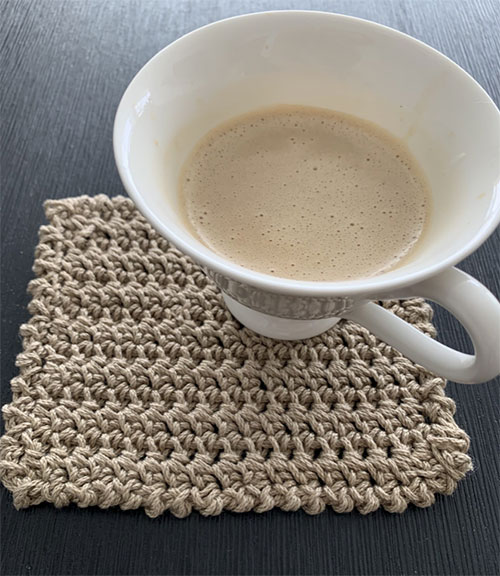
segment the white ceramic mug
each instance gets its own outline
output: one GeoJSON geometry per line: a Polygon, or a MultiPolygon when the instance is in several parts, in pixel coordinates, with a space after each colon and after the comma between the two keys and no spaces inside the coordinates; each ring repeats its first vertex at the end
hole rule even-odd
{"type": "Polygon", "coordinates": [[[500,304],[483,285],[452,266],[474,251],[488,237],[500,220],[500,112],[482,88],[464,71],[436,50],[398,31],[360,19],[328,13],[301,11],[277,11],[251,14],[220,21],[187,34],[155,55],[132,80],[119,105],[114,125],[114,149],[117,166],[125,188],[141,212],[161,234],[203,266],[220,287],[230,310],[243,324],[261,334],[275,338],[296,339],[315,336],[344,318],[356,321],[418,363],[453,381],[472,383],[489,380],[500,372],[500,304]],[[405,265],[374,277],[345,282],[309,282],[278,278],[246,269],[222,258],[192,236],[179,214],[177,193],[180,168],[198,140],[211,128],[236,115],[274,104],[297,104],[331,108],[373,121],[407,143],[429,179],[434,199],[430,227],[414,256],[405,265]],[[474,343],[475,355],[462,354],[433,340],[371,301],[375,300],[421,296],[443,305],[464,325],[474,343]]]}

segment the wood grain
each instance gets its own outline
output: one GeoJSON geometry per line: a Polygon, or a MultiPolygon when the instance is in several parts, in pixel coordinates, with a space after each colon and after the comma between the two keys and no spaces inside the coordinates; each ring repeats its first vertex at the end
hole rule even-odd
{"type": "MultiPolygon", "coordinates": [[[[208,22],[236,14],[267,9],[306,8],[338,12],[368,18],[407,32],[444,52],[478,80],[498,104],[500,100],[499,57],[500,6],[498,1],[418,0],[189,1],[126,0],[4,0],[0,3],[1,41],[0,92],[1,97],[2,337],[1,404],[10,401],[9,381],[16,373],[15,358],[21,347],[17,327],[28,318],[26,287],[29,280],[38,227],[43,223],[42,200],[79,194],[123,193],[112,156],[112,122],[121,94],[137,70],[157,51],[181,35],[208,22]]],[[[429,510],[411,509],[400,517],[381,512],[363,518],[360,514],[338,515],[330,511],[313,518],[303,513],[227,514],[208,519],[196,514],[180,521],[167,514],[153,521],[140,512],[72,508],[57,510],[47,505],[17,513],[6,490],[2,490],[1,518],[2,536],[2,570],[4,574],[355,574],[463,574],[486,575],[498,573],[499,503],[498,480],[499,399],[498,381],[474,387],[449,383],[448,392],[457,402],[457,422],[471,435],[475,472],[462,482],[454,497],[440,498],[429,510]]],[[[500,289],[498,258],[500,235],[496,234],[459,266],[479,279],[498,296],[500,289]]],[[[438,311],[437,320],[441,341],[466,349],[469,344],[461,328],[446,314],[438,311]]]]}

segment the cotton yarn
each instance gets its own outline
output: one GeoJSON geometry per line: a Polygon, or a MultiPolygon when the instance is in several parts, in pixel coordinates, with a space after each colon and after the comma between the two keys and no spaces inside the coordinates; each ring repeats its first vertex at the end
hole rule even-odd
{"type": "MultiPolygon", "coordinates": [[[[265,512],[275,507],[317,514],[329,507],[338,512],[372,512],[381,507],[391,512],[403,512],[409,504],[429,507],[437,494],[451,494],[471,466],[468,436],[454,422],[455,403],[444,395],[445,381],[415,364],[356,324],[343,321],[324,334],[305,341],[289,342],[266,339],[242,327],[227,311],[217,288],[200,268],[153,230],[128,199],[101,195],[46,202],[47,225],[41,227],[30,290],[30,321],[21,327],[24,351],[16,358],[20,374],[11,381],[13,401],[2,409],[6,431],[0,442],[0,479],[12,493],[18,509],[48,501],[59,507],[65,505],[143,508],[151,518],[168,511],[181,518],[196,510],[205,515],[217,515],[224,510],[265,512]]],[[[421,299],[384,302],[385,307],[432,336],[432,308],[421,299]]]]}

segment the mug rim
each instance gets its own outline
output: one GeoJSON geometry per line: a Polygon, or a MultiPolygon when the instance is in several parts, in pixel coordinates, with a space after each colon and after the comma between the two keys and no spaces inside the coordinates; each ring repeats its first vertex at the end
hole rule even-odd
{"type": "Polygon", "coordinates": [[[421,282],[458,263],[477,249],[493,232],[500,222],[500,197],[492,211],[472,239],[459,249],[439,263],[393,278],[388,279],[381,275],[347,281],[304,281],[278,277],[255,271],[230,261],[217,254],[208,247],[202,252],[195,246],[176,234],[168,225],[152,211],[135,185],[129,172],[128,163],[123,156],[118,118],[133,87],[141,80],[141,76],[174,45],[208,28],[226,25],[232,21],[272,15],[315,15],[340,20],[349,21],[381,31],[414,45],[445,62],[457,74],[463,75],[479,89],[500,118],[500,111],[485,89],[466,71],[441,52],[425,43],[405,33],[385,25],[362,18],[330,12],[311,10],[272,10],[247,13],[215,21],[195,29],[181,36],[160,50],[143,65],[128,84],[121,98],[116,112],[113,129],[113,147],[116,166],[125,189],[137,208],[155,229],[178,249],[193,258],[195,262],[231,279],[269,292],[287,295],[331,297],[367,294],[381,294],[421,282]]]}

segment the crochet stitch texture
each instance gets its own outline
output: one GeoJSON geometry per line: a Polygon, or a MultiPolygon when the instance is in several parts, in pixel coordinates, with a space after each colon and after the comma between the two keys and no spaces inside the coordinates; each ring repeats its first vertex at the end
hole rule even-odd
{"type": "MultiPolygon", "coordinates": [[[[58,506],[68,505],[133,508],[143,507],[150,517],[168,511],[181,518],[196,510],[208,516],[225,510],[262,512],[276,507],[316,514],[331,506],[336,512],[404,511],[408,505],[430,506],[438,494],[451,494],[470,467],[467,435],[454,422],[455,403],[444,395],[445,381],[417,366],[357,324],[343,321],[319,337],[297,342],[273,341],[243,328],[226,310],[218,289],[200,268],[152,229],[127,198],[99,196],[46,202],[48,225],[41,227],[34,267],[36,277],[29,285],[31,320],[21,328],[23,351],[16,360],[21,374],[12,380],[13,401],[2,409],[7,431],[0,441],[0,476],[19,509],[46,501],[58,506]]],[[[431,307],[420,299],[386,302],[382,304],[423,331],[434,336],[431,307]]]]}

